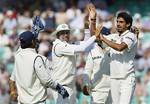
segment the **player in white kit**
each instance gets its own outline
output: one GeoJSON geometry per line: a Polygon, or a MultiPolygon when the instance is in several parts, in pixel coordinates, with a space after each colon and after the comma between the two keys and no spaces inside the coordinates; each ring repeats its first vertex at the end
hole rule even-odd
{"type": "MultiPolygon", "coordinates": [[[[85,70],[83,76],[83,83],[84,81],[83,89],[83,93],[86,95],[91,95],[92,98],[91,101],[92,104],[110,104],[109,100],[108,102],[107,99],[109,94],[110,88],[110,70],[109,65],[110,59],[107,54],[105,49],[103,48],[102,47],[102,43],[95,43],[89,53],[87,57],[85,68],[85,70]]],[[[96,17],[91,19],[90,18],[91,23],[89,27],[91,28],[91,33],[94,33],[94,31],[96,28],[96,17]]],[[[89,7],[93,12],[94,13],[96,11],[94,5],[90,4],[89,7]]],[[[85,36],[86,35],[90,34],[90,31],[86,30],[85,36]]]]}
{"type": "MultiPolygon", "coordinates": [[[[107,54],[104,49],[103,49],[95,43],[95,46],[94,44],[93,48],[88,55],[86,62],[85,71],[83,75],[84,85],[84,90],[89,90],[87,89],[91,90],[92,102],[92,104],[105,104],[106,101],[109,94],[110,88],[110,75],[109,64],[109,60],[110,60],[107,54]]],[[[89,93],[90,95],[90,92],[89,93]]]]}
{"type": "Polygon", "coordinates": [[[33,33],[29,31],[26,31],[22,33],[19,38],[21,44],[21,48],[19,49],[18,50],[15,55],[15,60],[14,69],[10,78],[10,82],[9,80],[10,86],[10,95],[13,100],[18,101],[18,104],[44,104],[46,103],[47,93],[47,87],[50,87],[56,90],[58,94],[59,92],[63,98],[65,98],[69,96],[68,92],[61,85],[54,81],[53,80],[51,77],[50,70],[51,68],[48,61],[46,57],[36,53],[35,48],[35,44],[36,44],[34,35],[33,33]]]}
{"type": "Polygon", "coordinates": [[[52,55],[52,60],[53,76],[54,80],[55,80],[66,88],[69,93],[69,98],[64,99],[63,100],[61,96],[54,91],[53,92],[53,96],[57,104],[76,104],[76,95],[74,89],[75,91],[75,78],[76,60],[76,54],[86,51],[86,49],[90,47],[98,37],[97,38],[97,34],[94,35],[86,41],[79,42],[81,43],[77,45],[73,44],[70,44],[69,41],[70,30],[67,24],[62,24],[57,27],[55,32],[53,33],[56,35],[57,39],[53,42],[52,55]]]}
{"type": "Polygon", "coordinates": [[[116,41],[116,43],[110,41],[101,35],[100,36],[100,41],[104,42],[105,43],[109,46],[111,47],[110,54],[111,60],[110,65],[111,83],[111,91],[113,104],[130,104],[134,92],[135,86],[135,81],[134,62],[134,58],[136,53],[137,45],[137,38],[135,34],[129,31],[132,25],[132,18],[128,13],[124,12],[120,12],[117,16],[117,20],[116,18],[117,24],[118,38],[116,41]]]}

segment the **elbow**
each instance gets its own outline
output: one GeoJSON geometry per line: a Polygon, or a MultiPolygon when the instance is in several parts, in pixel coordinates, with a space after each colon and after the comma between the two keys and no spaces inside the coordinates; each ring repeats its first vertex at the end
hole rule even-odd
{"type": "Polygon", "coordinates": [[[125,49],[119,48],[116,50],[120,52],[124,50],[125,49]]]}
{"type": "Polygon", "coordinates": [[[122,51],[127,48],[129,47],[125,44],[121,44],[117,46],[117,51],[121,52],[122,51]]]}

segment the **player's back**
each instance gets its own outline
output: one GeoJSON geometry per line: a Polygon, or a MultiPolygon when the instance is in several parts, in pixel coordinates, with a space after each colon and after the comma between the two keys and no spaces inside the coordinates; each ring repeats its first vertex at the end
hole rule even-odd
{"type": "Polygon", "coordinates": [[[41,85],[40,80],[38,78],[34,69],[34,61],[38,54],[35,51],[35,49],[27,48],[25,49],[21,49],[16,53],[15,58],[15,64],[14,69],[15,79],[17,87],[19,97],[19,101],[28,103],[36,103],[37,101],[41,101],[43,98],[43,100],[46,99],[46,91],[43,85],[41,85]],[[34,98],[36,97],[37,99],[34,98]]]}

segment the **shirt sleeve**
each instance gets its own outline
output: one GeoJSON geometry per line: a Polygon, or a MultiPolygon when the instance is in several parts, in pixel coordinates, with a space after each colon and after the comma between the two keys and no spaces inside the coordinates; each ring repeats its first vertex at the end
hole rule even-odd
{"type": "Polygon", "coordinates": [[[87,59],[84,71],[83,76],[83,81],[84,85],[90,85],[91,83],[90,82],[93,68],[93,60],[91,54],[92,53],[89,53],[87,59]]]}
{"type": "Polygon", "coordinates": [[[51,75],[49,69],[45,63],[43,58],[41,56],[37,56],[35,59],[34,64],[35,71],[37,76],[41,82],[41,83],[47,87],[50,87],[55,89],[57,85],[57,83],[53,81],[53,78],[52,80],[51,75]]]}
{"type": "Polygon", "coordinates": [[[81,41],[83,42],[78,45],[73,44],[61,43],[59,45],[59,43],[54,46],[54,50],[55,54],[59,56],[64,55],[74,55],[74,54],[86,51],[87,48],[93,44],[96,39],[96,38],[97,37],[93,36],[86,41],[81,41]]]}
{"type": "Polygon", "coordinates": [[[135,34],[131,33],[128,34],[123,37],[123,38],[122,42],[126,43],[128,47],[129,50],[133,47],[137,40],[136,39],[135,34]]]}
{"type": "Polygon", "coordinates": [[[93,36],[86,41],[79,42],[81,43],[79,45],[75,45],[75,53],[85,52],[85,51],[89,49],[90,50],[93,46],[96,39],[96,38],[97,37],[93,36]]]}
{"type": "Polygon", "coordinates": [[[84,29],[84,41],[88,40],[91,36],[90,31],[89,29],[84,29]]]}

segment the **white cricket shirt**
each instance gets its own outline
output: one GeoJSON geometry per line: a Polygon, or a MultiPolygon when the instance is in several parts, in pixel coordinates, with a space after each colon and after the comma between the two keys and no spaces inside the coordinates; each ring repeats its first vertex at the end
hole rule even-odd
{"type": "Polygon", "coordinates": [[[48,71],[48,67],[45,66],[46,62],[45,65],[41,59],[42,58],[35,58],[38,56],[42,57],[45,63],[46,57],[40,55],[35,52],[35,49],[29,48],[25,48],[27,49],[20,49],[16,52],[15,56],[15,60],[14,69],[13,71],[10,79],[14,81],[15,81],[17,87],[18,97],[18,101],[22,103],[29,104],[31,104],[44,101],[47,97],[47,95],[46,88],[49,87],[55,88],[56,87],[56,83],[52,80],[50,75],[48,71]]]}
{"type": "Polygon", "coordinates": [[[132,33],[128,30],[125,31],[125,32],[120,35],[122,36],[119,36],[116,42],[116,43],[121,44],[123,41],[126,45],[127,43],[128,48],[127,48],[124,50],[120,52],[115,50],[111,48],[110,51],[111,61],[110,66],[111,78],[122,78],[126,77],[127,74],[134,71],[134,58],[136,53],[137,47],[137,39],[136,35],[132,33]]]}

